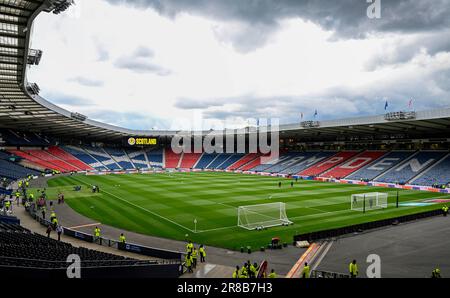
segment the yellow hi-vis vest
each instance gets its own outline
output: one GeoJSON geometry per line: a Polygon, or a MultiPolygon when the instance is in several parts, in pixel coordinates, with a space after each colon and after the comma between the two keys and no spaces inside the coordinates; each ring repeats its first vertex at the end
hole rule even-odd
{"type": "Polygon", "coordinates": [[[193,259],[197,259],[197,251],[195,250],[193,250],[191,255],[193,259]]]}
{"type": "Polygon", "coordinates": [[[355,276],[359,273],[358,272],[357,264],[350,263],[349,268],[350,275],[351,274],[355,276]]]}
{"type": "Polygon", "coordinates": [[[123,243],[127,242],[126,241],[126,239],[124,235],[122,235],[119,237],[119,241],[123,243]]]}
{"type": "Polygon", "coordinates": [[[200,250],[199,251],[200,255],[203,255],[205,258],[206,254],[206,253],[203,247],[202,247],[198,249],[200,250]]]}
{"type": "Polygon", "coordinates": [[[94,231],[96,237],[100,237],[100,229],[98,228],[97,227],[94,231]]]}
{"type": "Polygon", "coordinates": [[[304,266],[302,273],[302,277],[307,278],[311,277],[310,276],[310,266],[304,266]]]}

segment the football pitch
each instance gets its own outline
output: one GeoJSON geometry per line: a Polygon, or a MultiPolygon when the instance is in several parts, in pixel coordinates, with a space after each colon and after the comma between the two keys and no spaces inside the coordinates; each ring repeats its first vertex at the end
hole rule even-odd
{"type": "MultiPolygon", "coordinates": [[[[55,199],[58,192],[64,193],[66,203],[77,212],[102,223],[126,230],[150,235],[179,240],[190,239],[197,243],[238,250],[242,247],[250,246],[255,250],[267,245],[274,236],[280,237],[283,242],[292,243],[293,236],[297,234],[340,227],[441,208],[439,204],[420,206],[407,206],[395,207],[397,189],[333,183],[305,180],[297,180],[292,188],[288,179],[275,177],[232,173],[202,172],[178,173],[170,173],[87,176],[83,175],[59,177],[49,180],[47,192],[50,199],[55,199]],[[247,230],[237,226],[237,208],[244,205],[262,204],[273,202],[285,202],[287,215],[293,225],[274,227],[262,230],[247,230]],[[351,194],[372,192],[376,191],[388,193],[388,208],[362,212],[349,210],[351,194]],[[100,193],[92,194],[91,185],[99,185],[100,193]],[[77,192],[72,189],[76,185],[82,185],[82,190],[77,192]],[[277,187],[279,182],[283,182],[281,188],[277,187]]],[[[450,195],[446,194],[407,190],[399,190],[400,202],[421,202],[428,199],[436,198],[449,199],[450,195]]]]}

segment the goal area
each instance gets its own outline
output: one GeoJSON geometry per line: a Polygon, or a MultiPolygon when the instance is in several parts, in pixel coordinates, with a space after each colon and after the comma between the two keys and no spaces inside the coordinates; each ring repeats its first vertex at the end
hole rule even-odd
{"type": "Polygon", "coordinates": [[[365,211],[377,209],[387,208],[388,202],[388,193],[372,192],[373,193],[353,194],[351,197],[351,210],[360,211],[365,211]]]}
{"type": "Polygon", "coordinates": [[[293,224],[288,218],[286,214],[286,207],[285,203],[279,202],[275,202],[273,203],[259,204],[255,205],[241,206],[238,207],[238,226],[245,229],[249,230],[260,229],[277,226],[293,224]]]}

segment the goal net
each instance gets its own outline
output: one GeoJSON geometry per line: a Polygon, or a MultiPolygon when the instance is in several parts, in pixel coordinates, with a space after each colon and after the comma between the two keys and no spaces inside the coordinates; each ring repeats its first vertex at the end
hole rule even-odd
{"type": "Polygon", "coordinates": [[[383,208],[387,208],[388,195],[387,193],[373,192],[374,193],[353,194],[351,197],[351,210],[360,211],[370,210],[383,208]]]}
{"type": "Polygon", "coordinates": [[[243,206],[238,206],[238,226],[250,230],[259,229],[283,225],[288,225],[292,223],[288,218],[286,214],[286,210],[285,203],[279,202],[271,203],[243,206]]]}

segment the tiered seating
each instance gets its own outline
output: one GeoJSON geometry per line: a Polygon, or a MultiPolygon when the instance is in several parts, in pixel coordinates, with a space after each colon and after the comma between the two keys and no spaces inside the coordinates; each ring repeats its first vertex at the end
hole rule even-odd
{"type": "Polygon", "coordinates": [[[136,150],[136,151],[128,149],[126,150],[125,150],[132,163],[134,164],[136,168],[143,169],[149,168],[149,166],[146,159],[145,152],[141,150],[136,150]]]}
{"type": "Polygon", "coordinates": [[[447,152],[433,151],[423,151],[411,157],[406,161],[402,163],[388,171],[384,174],[376,179],[375,181],[384,182],[407,183],[413,178],[426,169],[445,156],[447,152]]]}
{"type": "Polygon", "coordinates": [[[207,167],[218,155],[217,153],[212,153],[210,154],[204,153],[198,162],[195,167],[195,169],[203,169],[207,167]]]}
{"type": "Polygon", "coordinates": [[[180,164],[180,168],[189,169],[193,168],[201,156],[203,154],[199,153],[184,153],[180,164]]]}
{"type": "Polygon", "coordinates": [[[47,138],[43,136],[31,132],[27,133],[18,132],[10,130],[2,131],[2,137],[7,145],[22,146],[47,146],[51,145],[51,141],[47,138]]]}
{"type": "Polygon", "coordinates": [[[80,169],[76,167],[62,160],[61,160],[50,154],[47,151],[43,150],[23,150],[23,151],[40,159],[55,165],[61,169],[63,169],[63,172],[73,171],[77,171],[80,169]]]}
{"type": "Polygon", "coordinates": [[[147,264],[155,263],[152,261],[141,261],[111,254],[80,247],[74,247],[70,244],[58,241],[39,234],[35,234],[17,225],[9,225],[0,223],[0,265],[5,266],[15,266],[39,268],[59,268],[67,266],[66,260],[68,255],[73,254],[80,255],[82,267],[93,266],[97,267],[108,266],[117,266],[147,264]]]}
{"type": "Polygon", "coordinates": [[[299,153],[292,152],[288,153],[281,154],[277,160],[271,163],[262,164],[251,169],[252,171],[259,172],[265,172],[276,173],[278,172],[285,167],[292,164],[293,163],[290,163],[294,158],[299,156],[299,153]]]}
{"type": "Polygon", "coordinates": [[[266,159],[270,158],[269,155],[270,154],[264,154],[266,155],[259,156],[255,159],[241,167],[240,170],[245,171],[249,171],[249,170],[258,166],[266,159]]]}
{"type": "Polygon", "coordinates": [[[255,153],[249,153],[251,154],[247,154],[237,161],[227,168],[230,170],[236,170],[248,163],[252,161],[258,157],[259,155],[255,153]]]}
{"type": "Polygon", "coordinates": [[[54,156],[66,162],[67,163],[72,165],[80,170],[92,170],[94,169],[90,166],[79,160],[75,157],[69,153],[66,152],[60,148],[55,146],[51,146],[50,148],[49,146],[48,152],[54,156]]]}
{"type": "Polygon", "coordinates": [[[322,174],[321,176],[326,177],[343,178],[347,176],[353,172],[367,165],[376,160],[385,154],[387,152],[379,151],[366,151],[352,158],[335,168],[327,172],[322,174]]]}
{"type": "Polygon", "coordinates": [[[84,150],[92,156],[99,161],[109,170],[114,170],[121,169],[118,165],[112,158],[112,157],[101,149],[99,148],[89,147],[85,147],[84,150]]]}
{"type": "Polygon", "coordinates": [[[147,155],[148,161],[151,167],[157,167],[162,168],[163,166],[163,150],[161,149],[156,149],[158,150],[153,150],[145,151],[146,155],[147,155]]]}
{"type": "Polygon", "coordinates": [[[30,169],[21,166],[15,163],[2,159],[0,159],[0,177],[5,177],[11,179],[17,179],[25,177],[31,174],[32,175],[38,175],[41,173],[40,172],[30,169]]]}
{"type": "Polygon", "coordinates": [[[126,169],[133,169],[135,168],[126,154],[122,149],[112,148],[107,147],[103,149],[112,157],[112,158],[121,168],[126,169]]]}
{"type": "Polygon", "coordinates": [[[350,151],[346,151],[344,152],[340,152],[329,158],[312,166],[309,168],[299,173],[300,175],[309,176],[317,176],[349,159],[359,153],[357,152],[350,151]]]}
{"type": "Polygon", "coordinates": [[[67,170],[54,164],[41,159],[37,157],[26,152],[25,152],[18,150],[10,150],[10,152],[29,161],[42,167],[46,169],[55,170],[62,171],[60,172],[64,172],[67,170]]]}
{"type": "Polygon", "coordinates": [[[427,186],[431,186],[435,184],[438,185],[446,185],[450,183],[450,155],[446,155],[448,156],[443,160],[433,166],[427,171],[422,175],[415,179],[410,182],[413,184],[427,186]]]}
{"type": "Polygon", "coordinates": [[[287,165],[277,173],[286,174],[296,174],[318,162],[335,154],[335,152],[305,152],[294,158],[291,160],[287,161],[287,165]]]}
{"type": "Polygon", "coordinates": [[[170,148],[166,148],[165,151],[165,168],[177,168],[181,157],[181,154],[175,154],[170,148]]]}
{"type": "Polygon", "coordinates": [[[411,151],[391,151],[386,155],[357,171],[348,176],[347,179],[358,180],[362,179],[371,181],[372,180],[386,171],[397,165],[408,158],[412,156],[415,152],[411,151]]]}
{"type": "Polygon", "coordinates": [[[226,169],[242,158],[245,154],[237,153],[235,154],[233,154],[221,164],[216,167],[218,169],[224,170],[226,169]]]}
{"type": "Polygon", "coordinates": [[[230,158],[233,154],[221,153],[223,154],[219,154],[207,167],[207,169],[216,169],[222,164],[230,158]]]}
{"type": "Polygon", "coordinates": [[[79,147],[69,146],[64,146],[63,149],[67,152],[71,154],[75,157],[77,158],[84,163],[97,170],[107,170],[107,168],[100,162],[96,160],[83,149],[79,147]]]}

